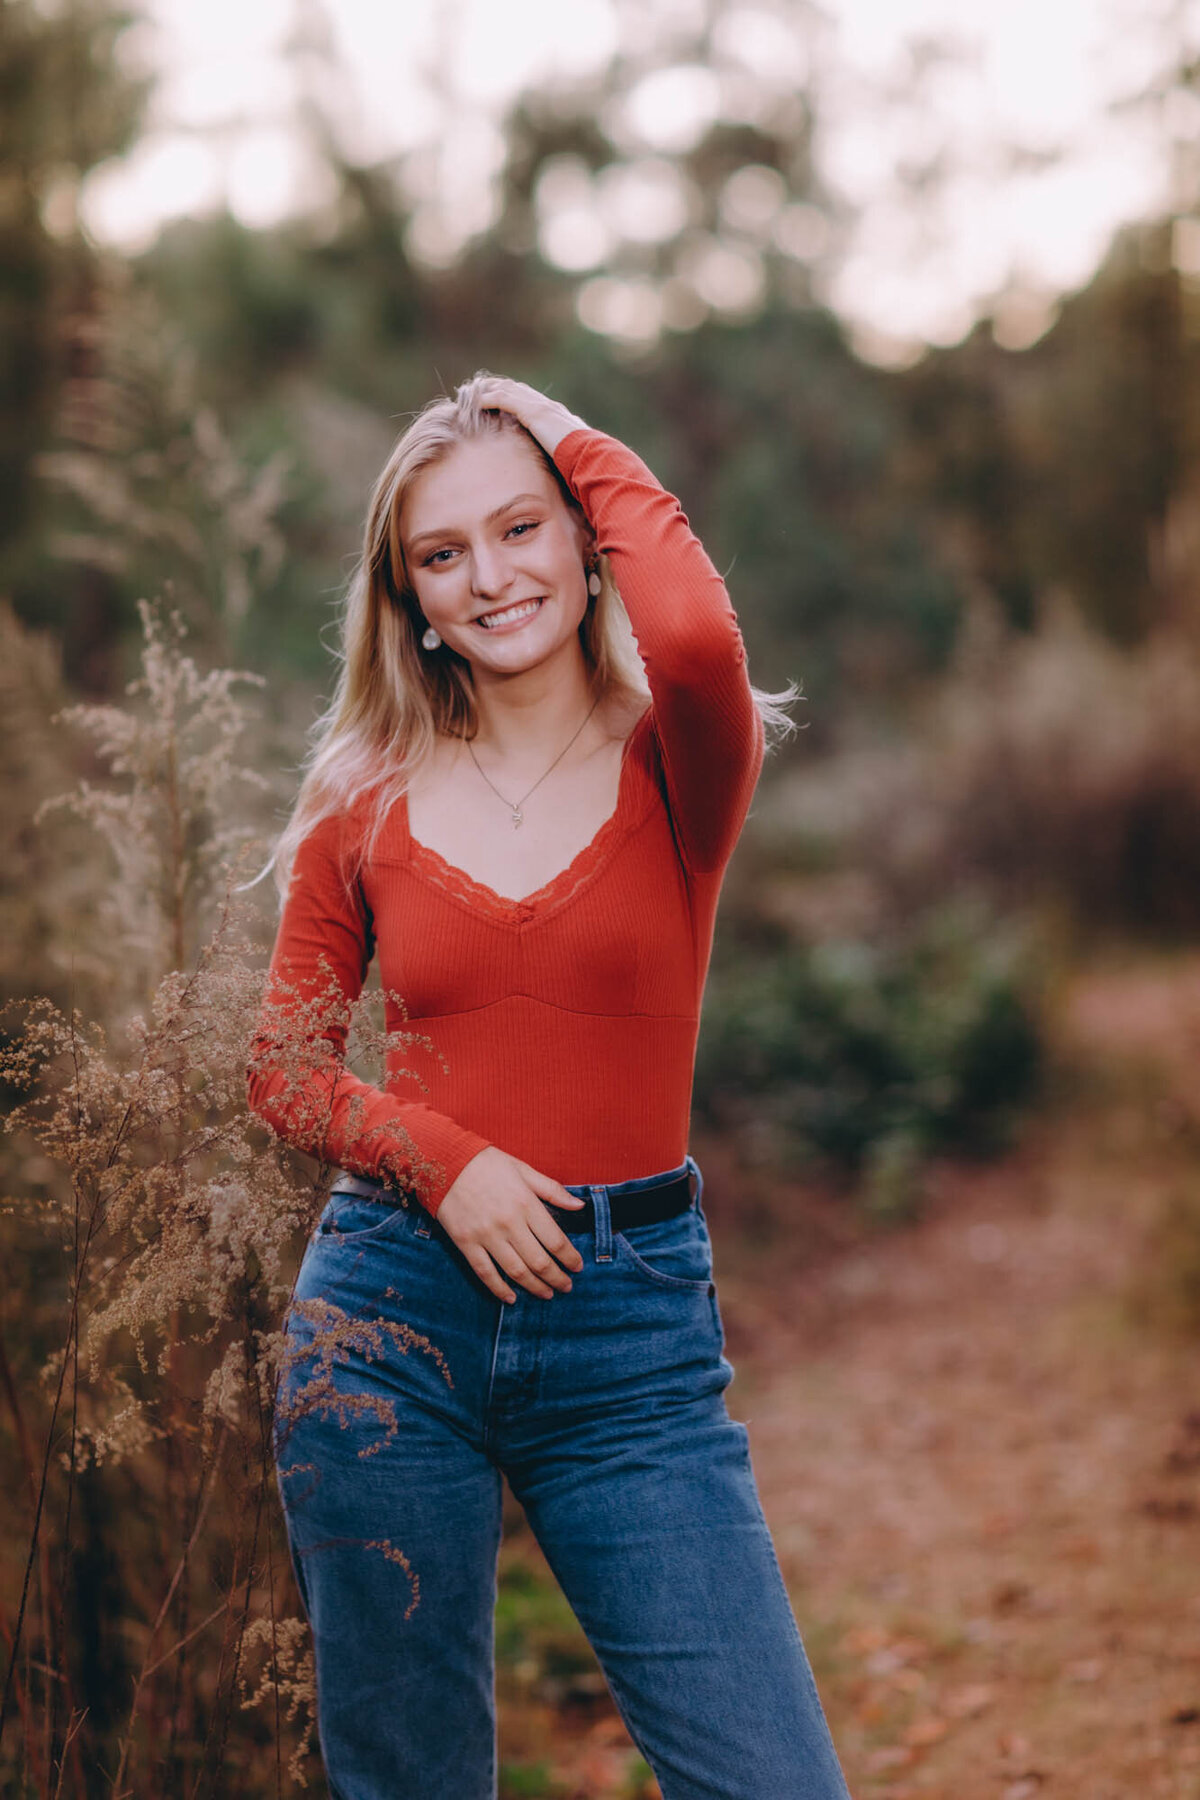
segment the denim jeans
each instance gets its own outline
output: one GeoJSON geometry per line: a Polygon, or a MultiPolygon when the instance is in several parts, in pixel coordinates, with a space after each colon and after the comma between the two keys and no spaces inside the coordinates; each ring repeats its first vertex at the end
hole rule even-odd
{"type": "Polygon", "coordinates": [[[612,1233],[608,1198],[663,1178],[591,1189],[596,1230],[572,1238],[585,1260],[570,1293],[503,1304],[485,1288],[441,1226],[420,1208],[335,1188],[304,1257],[288,1325],[289,1357],[276,1415],[276,1457],[294,1567],[314,1633],[321,1749],[335,1800],[491,1800],[496,1792],[493,1620],[503,1471],[598,1658],[624,1722],[670,1800],[849,1800],[755,1487],[745,1426],[729,1417],[723,1396],[730,1379],[697,1169],[691,1208],[669,1220],[612,1233]],[[332,1321],[338,1346],[320,1350],[332,1321]]]}

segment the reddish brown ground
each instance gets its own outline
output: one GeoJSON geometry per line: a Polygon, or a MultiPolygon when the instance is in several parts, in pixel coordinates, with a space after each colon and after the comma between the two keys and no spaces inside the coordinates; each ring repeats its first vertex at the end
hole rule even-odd
{"type": "MultiPolygon", "coordinates": [[[[889,1234],[847,1232],[843,1215],[806,1201],[784,1252],[747,1249],[732,1174],[709,1155],[709,1191],[730,1355],[737,1368],[729,1409],[749,1424],[762,1496],[855,1796],[885,1800],[1100,1800],[1200,1796],[1200,1198],[1200,963],[1089,976],[1063,998],[1058,1053],[1071,1078],[1011,1155],[988,1166],[939,1168],[923,1222],[889,1234]],[[1190,1331],[1183,1262],[1190,1250],[1198,1286],[1190,1331]]],[[[509,1719],[510,1752],[540,1743],[554,1779],[511,1790],[577,1797],[649,1796],[619,1726],[602,1703],[589,1715],[509,1719]]]]}

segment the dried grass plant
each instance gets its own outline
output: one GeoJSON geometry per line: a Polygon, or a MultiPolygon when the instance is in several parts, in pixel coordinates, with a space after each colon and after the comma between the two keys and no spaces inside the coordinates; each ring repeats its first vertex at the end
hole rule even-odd
{"type": "MultiPolygon", "coordinates": [[[[98,833],[90,980],[108,970],[108,998],[98,1017],[44,998],[27,1001],[0,1052],[0,1077],[17,1099],[8,1116],[10,1193],[0,1227],[12,1270],[0,1347],[0,1396],[15,1449],[12,1504],[28,1525],[0,1557],[0,1634],[8,1653],[0,1711],[0,1786],[12,1796],[139,1797],[282,1794],[286,1779],[303,1784],[311,1750],[313,1679],[306,1625],[295,1614],[274,1494],[271,1448],[275,1394],[287,1353],[281,1326],[304,1241],[322,1205],[330,1171],[317,1159],[304,1165],[247,1113],[246,1058],[263,1002],[262,924],[239,895],[238,794],[255,784],[238,765],[241,675],[201,671],[183,649],[180,624],[145,606],[142,669],[125,706],[71,708],[68,717],[108,770],[44,811],[47,831],[65,809],[98,833]]],[[[302,1135],[319,1154],[329,1030],[352,1029],[351,1060],[375,1065],[389,1047],[367,1013],[332,991],[295,1000],[266,1049],[312,1114],[302,1135]]],[[[374,1326],[326,1307],[304,1404],[345,1406],[331,1379],[340,1351],[374,1326]]]]}

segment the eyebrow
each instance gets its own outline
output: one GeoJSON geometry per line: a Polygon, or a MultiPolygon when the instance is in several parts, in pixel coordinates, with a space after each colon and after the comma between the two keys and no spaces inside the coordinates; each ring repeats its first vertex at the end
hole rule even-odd
{"type": "MultiPolygon", "coordinates": [[[[506,500],[486,515],[484,523],[490,525],[515,507],[531,503],[542,505],[547,504],[546,496],[533,493],[523,493],[506,500]]],[[[407,549],[412,552],[425,543],[459,535],[454,527],[426,529],[408,541],[407,549]]]]}

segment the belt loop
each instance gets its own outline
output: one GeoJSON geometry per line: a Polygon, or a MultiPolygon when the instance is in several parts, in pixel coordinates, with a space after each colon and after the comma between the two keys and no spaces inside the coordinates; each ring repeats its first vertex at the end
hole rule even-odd
{"type": "Polygon", "coordinates": [[[612,1261],[612,1243],[611,1220],[608,1192],[606,1186],[590,1186],[588,1190],[593,1204],[594,1224],[595,1260],[599,1263],[612,1261]]]}
{"type": "Polygon", "coordinates": [[[702,1172],[694,1158],[689,1154],[686,1159],[688,1171],[690,1200],[694,1209],[703,1215],[702,1197],[704,1184],[702,1172]]]}

